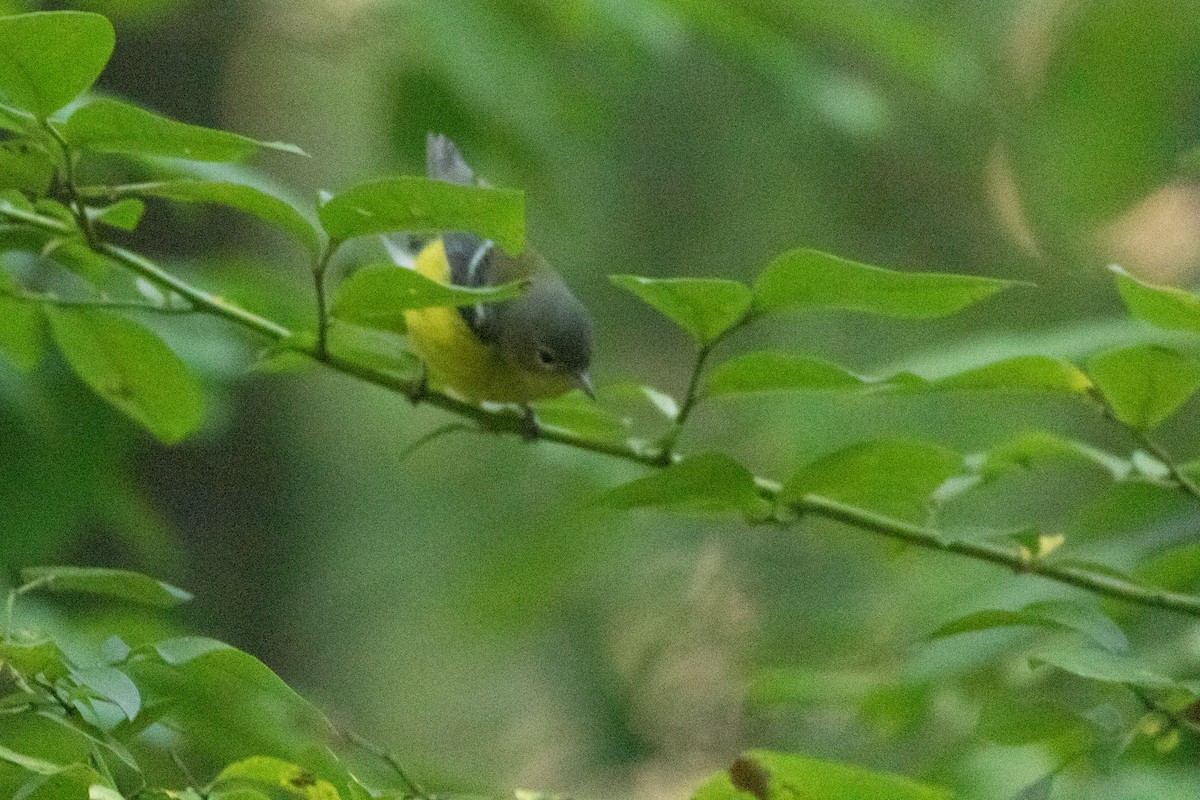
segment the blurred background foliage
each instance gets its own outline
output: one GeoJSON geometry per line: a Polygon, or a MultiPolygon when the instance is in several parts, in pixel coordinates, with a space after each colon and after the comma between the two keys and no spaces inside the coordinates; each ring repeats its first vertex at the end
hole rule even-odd
{"type": "MultiPolygon", "coordinates": [[[[71,7],[104,12],[118,27],[118,49],[98,88],[183,120],[301,144],[313,159],[263,158],[263,177],[304,198],[386,173],[421,173],[426,131],[449,133],[492,183],[527,190],[531,236],[597,315],[600,385],[636,380],[679,394],[694,354],[684,337],[606,281],[611,272],[750,278],[776,253],[799,244],[894,268],[985,274],[1037,283],[935,324],[826,314],[790,317],[739,335],[729,352],[760,342],[875,372],[917,367],[932,375],[1007,354],[1044,353],[1078,359],[1107,345],[1162,336],[1124,318],[1104,265],[1114,261],[1151,280],[1191,286],[1200,262],[1200,4],[1194,0],[1009,0],[987,3],[922,0],[98,0],[42,4],[5,0],[2,11],[71,7]]],[[[888,544],[823,522],[778,532],[727,521],[600,513],[588,501],[639,470],[565,448],[457,432],[405,458],[403,448],[446,418],[333,374],[251,375],[254,343],[208,319],[153,321],[209,386],[204,432],[176,448],[162,448],[79,386],[62,363],[50,361],[31,382],[0,364],[0,559],[10,567],[55,561],[129,567],[172,579],[198,596],[175,624],[251,651],[336,718],[393,749],[429,784],[446,787],[534,786],[586,796],[682,797],[746,746],[765,746],[905,773],[984,799],[1018,792],[1080,749],[1068,736],[1020,746],[996,743],[996,715],[1052,696],[1137,710],[1137,698],[1031,672],[1022,657],[1036,634],[1019,629],[927,642],[937,625],[971,610],[1077,595],[1070,589],[888,544]]],[[[1083,408],[1053,400],[966,396],[854,397],[789,394],[714,401],[700,411],[682,446],[720,447],[773,476],[852,441],[879,436],[922,436],[967,453],[1029,428],[1047,427],[1125,454],[1134,446],[1083,408]]],[[[1126,568],[1195,537],[1188,501],[1170,490],[1052,467],[1008,478],[944,512],[942,523],[1062,531],[1081,556],[1126,568]]],[[[214,209],[153,210],[131,242],[217,290],[294,321],[309,315],[305,257],[249,221],[214,209]]],[[[1200,743],[1187,739],[1172,755],[1135,745],[1110,776],[1086,760],[1069,765],[1061,796],[1191,798],[1200,743]]],[[[1138,652],[1176,675],[1200,670],[1200,625],[1111,604],[1138,652]]],[[[81,603],[73,612],[98,631],[119,623],[130,643],[159,634],[164,622],[81,603]]],[[[1191,405],[1162,434],[1181,461],[1200,448],[1191,405]]],[[[1161,570],[1155,577],[1194,590],[1198,569],[1161,570]]]]}

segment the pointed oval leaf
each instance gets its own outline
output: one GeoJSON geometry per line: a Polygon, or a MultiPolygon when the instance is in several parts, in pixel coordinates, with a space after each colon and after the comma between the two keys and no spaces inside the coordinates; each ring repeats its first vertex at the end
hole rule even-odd
{"type": "Polygon", "coordinates": [[[1012,285],[1009,281],[983,277],[950,274],[894,271],[851,261],[812,249],[799,249],[782,254],[769,264],[760,275],[754,287],[754,307],[757,312],[766,313],[799,308],[834,308],[904,318],[935,318],[953,314],[1012,285]]]}
{"type": "Polygon", "coordinates": [[[1128,640],[1119,626],[1094,606],[1064,601],[1039,601],[1015,610],[988,609],[975,612],[946,623],[930,634],[930,638],[939,638],[1002,627],[1025,626],[1054,628],[1073,631],[1084,635],[1103,648],[1114,651],[1124,651],[1128,646],[1128,640]]]}
{"type": "Polygon", "coordinates": [[[1156,345],[1140,345],[1097,355],[1088,362],[1087,371],[1118,420],[1140,430],[1150,430],[1172,416],[1200,387],[1200,362],[1175,350],[1156,345]]]}
{"type": "Polygon", "coordinates": [[[278,227],[295,237],[311,252],[319,251],[321,244],[317,230],[296,208],[282,199],[251,186],[234,183],[185,179],[181,180],[143,184],[136,186],[137,193],[179,202],[212,203],[250,214],[267,223],[278,227]]]}
{"type": "Polygon", "coordinates": [[[0,17],[0,100],[43,119],[62,108],[91,87],[109,60],[115,44],[115,34],[111,23],[99,14],[69,11],[58,11],[0,17]]]}
{"type": "Polygon", "coordinates": [[[1180,330],[1200,334],[1200,297],[1178,288],[1157,286],[1136,278],[1118,266],[1113,265],[1109,268],[1114,274],[1115,283],[1130,315],[1167,330],[1180,330]]]}
{"type": "Polygon", "coordinates": [[[299,152],[294,146],[260,141],[238,134],[184,123],[114,99],[100,98],[78,108],[71,115],[62,130],[63,136],[76,148],[100,152],[177,158],[196,161],[238,161],[249,157],[262,148],[299,152]]]}
{"type": "Polygon", "coordinates": [[[625,510],[639,508],[659,508],[703,512],[721,512],[738,511],[748,514],[755,514],[761,511],[765,503],[758,493],[753,475],[743,466],[728,456],[718,453],[709,453],[686,458],[664,469],[610,490],[601,497],[599,502],[607,507],[625,510]]]}
{"type": "Polygon", "coordinates": [[[798,502],[808,495],[816,495],[860,506],[898,519],[922,523],[927,520],[934,492],[944,483],[962,470],[963,460],[960,455],[933,443],[916,440],[878,440],[855,444],[817,459],[804,466],[784,485],[782,497],[787,502],[798,502]]]}
{"type": "Polygon", "coordinates": [[[751,797],[761,800],[792,798],[808,800],[850,800],[856,798],[876,800],[951,800],[951,794],[943,789],[915,782],[905,777],[872,771],[856,765],[820,760],[800,755],[758,751],[751,751],[738,758],[729,770],[714,777],[694,795],[694,800],[746,800],[751,797]]]}
{"type": "Polygon", "coordinates": [[[1030,657],[1031,665],[1047,665],[1087,679],[1108,683],[1118,683],[1155,691],[1177,687],[1176,682],[1151,670],[1131,655],[1116,653],[1089,646],[1062,646],[1035,651],[1030,657]]]}
{"type": "Polygon", "coordinates": [[[97,394],[166,443],[177,442],[195,430],[201,421],[201,392],[197,380],[178,357],[155,335],[143,326],[116,314],[92,309],[71,309],[60,307],[46,309],[54,339],[73,370],[97,394]]]}
{"type": "Polygon", "coordinates": [[[708,278],[685,278],[655,279],[632,275],[614,275],[609,278],[614,284],[634,294],[685,330],[703,346],[714,342],[744,318],[750,306],[752,297],[749,288],[737,281],[708,278]]]}
{"type": "Polygon", "coordinates": [[[394,177],[357,185],[326,200],[319,209],[320,222],[332,240],[342,241],[358,236],[397,232],[424,232],[467,231],[492,240],[509,254],[518,254],[524,249],[525,231],[524,194],[515,190],[461,186],[415,177],[394,177]]]}
{"type": "Polygon", "coordinates": [[[894,377],[887,382],[886,388],[903,391],[926,390],[958,390],[1032,392],[1083,395],[1091,388],[1091,382],[1085,374],[1069,362],[1045,356],[1031,355],[1014,357],[938,378],[913,380],[914,376],[904,375],[894,377]]]}
{"type": "Polygon", "coordinates": [[[126,231],[133,231],[141,220],[145,210],[144,202],[135,198],[125,198],[105,207],[93,209],[89,209],[89,216],[93,219],[104,224],[126,231]]]}
{"type": "Polygon", "coordinates": [[[967,459],[968,467],[985,480],[990,480],[1010,471],[1021,469],[1030,469],[1037,463],[1047,461],[1070,461],[1085,465],[1096,466],[1108,473],[1114,480],[1125,480],[1133,470],[1132,463],[1082,442],[1044,431],[1031,430],[1022,433],[981,453],[974,454],[967,459]]]}
{"type": "Polygon", "coordinates": [[[447,285],[428,279],[414,271],[393,265],[375,265],[361,268],[339,285],[330,312],[338,319],[365,327],[400,333],[405,332],[404,311],[441,306],[462,306],[501,301],[518,296],[524,287],[521,283],[509,283],[498,287],[474,288],[447,285]]]}
{"type": "Polygon", "coordinates": [[[871,383],[868,379],[850,372],[839,366],[817,359],[777,352],[763,351],[734,357],[715,367],[708,376],[705,387],[705,394],[710,397],[742,393],[793,390],[836,390],[859,389],[871,383]]]}
{"type": "Polygon", "coordinates": [[[97,666],[84,669],[72,669],[72,675],[79,684],[86,687],[101,698],[110,702],[119,708],[128,720],[134,720],[141,708],[141,700],[139,690],[129,677],[121,670],[111,666],[97,666]]]}
{"type": "Polygon", "coordinates": [[[91,567],[51,566],[24,568],[21,573],[24,584],[39,582],[49,591],[74,592],[104,595],[158,607],[171,607],[192,600],[191,594],[182,589],[139,573],[118,569],[91,567]]]}

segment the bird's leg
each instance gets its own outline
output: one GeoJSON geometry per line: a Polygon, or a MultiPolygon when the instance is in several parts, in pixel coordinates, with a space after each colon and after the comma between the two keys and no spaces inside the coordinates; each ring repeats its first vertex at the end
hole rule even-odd
{"type": "Polygon", "coordinates": [[[521,436],[527,442],[532,442],[537,440],[542,432],[534,410],[530,404],[522,404],[521,408],[523,413],[521,436]]]}

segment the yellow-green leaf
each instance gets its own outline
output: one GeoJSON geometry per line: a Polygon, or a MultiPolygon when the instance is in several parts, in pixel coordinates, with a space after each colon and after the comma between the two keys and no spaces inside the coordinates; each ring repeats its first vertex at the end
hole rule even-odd
{"type": "Polygon", "coordinates": [[[56,11],[0,17],[0,101],[43,119],[62,108],[91,87],[107,63],[115,44],[115,34],[111,23],[99,14],[69,11],[56,11]]]}
{"type": "Polygon", "coordinates": [[[1200,362],[1175,350],[1156,345],[1140,345],[1101,354],[1091,359],[1086,367],[1089,374],[1118,420],[1140,430],[1150,430],[1174,414],[1200,387],[1200,362]]]}
{"type": "Polygon", "coordinates": [[[710,344],[743,319],[751,303],[751,291],[743,284],[731,280],[707,278],[685,278],[655,279],[632,275],[614,275],[609,278],[616,285],[634,294],[685,330],[702,345],[710,344]]]}
{"type": "Polygon", "coordinates": [[[1180,330],[1200,334],[1200,297],[1178,288],[1157,286],[1135,277],[1114,264],[1110,269],[1114,274],[1115,283],[1130,315],[1167,330],[1180,330]]]}

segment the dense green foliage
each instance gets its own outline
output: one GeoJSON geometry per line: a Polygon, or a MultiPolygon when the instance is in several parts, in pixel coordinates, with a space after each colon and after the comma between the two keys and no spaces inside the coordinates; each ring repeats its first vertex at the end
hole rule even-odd
{"type": "MultiPolygon", "coordinates": [[[[746,220],[727,219],[738,269],[716,270],[711,252],[687,276],[653,268],[618,242],[595,259],[624,294],[604,294],[604,309],[630,299],[659,314],[626,370],[673,369],[684,389],[603,380],[598,405],[574,395],[540,404],[534,445],[497,462],[483,450],[511,444],[500,436],[437,452],[438,438],[461,430],[530,436],[521,412],[429,392],[403,342],[403,309],[500,301],[524,288],[451,289],[385,264],[369,236],[469,229],[515,252],[526,246],[526,195],[513,189],[456,187],[407,176],[374,178],[302,201],[242,161],[323,158],[314,146],[298,147],[179,121],[91,91],[114,53],[115,32],[103,15],[71,11],[0,16],[0,356],[0,428],[11,459],[0,492],[5,564],[15,569],[0,647],[0,795],[21,798],[311,798],[430,797],[405,771],[420,760],[438,796],[477,782],[420,711],[397,759],[332,722],[253,655],[127,605],[169,609],[192,599],[187,591],[124,568],[36,566],[56,560],[133,563],[157,574],[172,537],[147,509],[125,462],[148,434],[171,446],[206,434],[206,417],[242,384],[282,374],[291,394],[331,373],[351,378],[300,448],[326,455],[343,445],[356,471],[366,436],[425,472],[400,505],[434,532],[428,551],[404,547],[405,581],[420,585],[450,547],[495,566],[451,584],[483,642],[495,628],[512,639],[578,587],[564,640],[597,639],[582,661],[614,648],[612,672],[580,666],[578,708],[611,760],[644,766],[674,746],[687,766],[684,790],[698,798],[1051,797],[1059,790],[1098,797],[1187,796],[1198,776],[1200,552],[1195,539],[1200,467],[1172,454],[1196,443],[1183,423],[1200,389],[1200,297],[1118,267],[1102,270],[1086,237],[1174,174],[1194,140],[1178,88],[1196,76],[1200,17],[1191,3],[1161,0],[1146,10],[1120,3],[1088,3],[1069,20],[1054,70],[1007,114],[1009,153],[991,157],[997,187],[1011,180],[1026,199],[1010,232],[1030,250],[1079,267],[1129,320],[1067,323],[1045,335],[975,339],[971,315],[1007,301],[1060,325],[1053,288],[982,274],[877,267],[825,252],[741,242],[746,220]],[[684,580],[643,576],[647,596],[605,597],[601,531],[646,522],[669,535],[709,527],[722,542],[761,532],[745,560],[761,591],[762,663],[742,673],[729,643],[748,629],[745,592],[701,551],[684,580]],[[138,235],[199,204],[246,216],[286,239],[279,249],[305,268],[303,289],[255,263],[202,271],[138,235]],[[432,409],[431,430],[409,449],[356,404],[375,387],[432,409]],[[896,544],[889,561],[830,540],[833,523],[896,544]],[[757,731],[720,730],[730,706],[759,716],[757,731]],[[466,511],[475,501],[491,515],[476,546],[466,511]],[[122,545],[119,557],[87,543],[98,527],[122,545]],[[686,359],[664,344],[668,324],[690,342],[686,359]],[[69,423],[39,417],[40,386],[69,423]],[[1116,70],[1103,59],[1125,41],[1130,63],[1116,70]],[[802,351],[781,333],[811,323],[802,351]],[[618,695],[668,694],[642,709],[618,695]],[[859,367],[855,346],[888,355],[859,367]],[[942,341],[924,357],[904,340],[942,341]],[[521,518],[532,497],[547,510],[521,518]]],[[[972,87],[941,35],[895,12],[761,1],[752,11],[717,2],[671,2],[671,24],[649,2],[622,3],[645,52],[627,58],[630,72],[685,30],[744,61],[759,80],[806,79],[766,90],[816,107],[838,96],[828,121],[857,136],[882,135],[887,116],[869,92],[815,67],[797,70],[782,31],[799,22],[855,41],[942,110],[969,105],[972,87]]],[[[292,636],[359,642],[336,653],[336,691],[310,673],[304,687],[333,703],[361,681],[383,720],[404,716],[420,662],[454,695],[463,690],[449,668],[460,628],[416,622],[386,650],[382,616],[422,618],[423,593],[398,603],[387,559],[351,539],[320,546],[356,509],[333,489],[302,481],[315,520],[307,547],[352,558],[385,599],[364,612],[351,582],[249,556],[247,574],[197,592],[237,594],[240,580],[291,581],[339,623],[298,615],[292,636]]],[[[544,83],[553,71],[499,3],[414,4],[405,17],[430,59],[408,82],[447,80],[516,132],[553,126],[542,115],[590,115],[589,98],[544,83]],[[508,73],[544,90],[532,105],[473,85],[508,73]],[[452,16],[457,37],[480,37],[462,51],[439,39],[452,16]]],[[[517,659],[500,685],[528,692],[537,672],[517,659]]],[[[567,164],[583,136],[527,157],[567,164]]],[[[690,176],[702,198],[734,191],[702,171],[690,176]]],[[[755,175],[754,143],[724,158],[755,175]]],[[[225,499],[212,495],[189,513],[216,515],[225,499]]],[[[594,5],[615,38],[619,13],[594,5]]],[[[466,728],[487,715],[466,701],[466,728]]],[[[616,197],[596,182],[594,206],[616,197]]],[[[382,494],[397,476],[380,468],[382,494]]],[[[615,565],[639,563],[638,547],[615,565]]]]}

